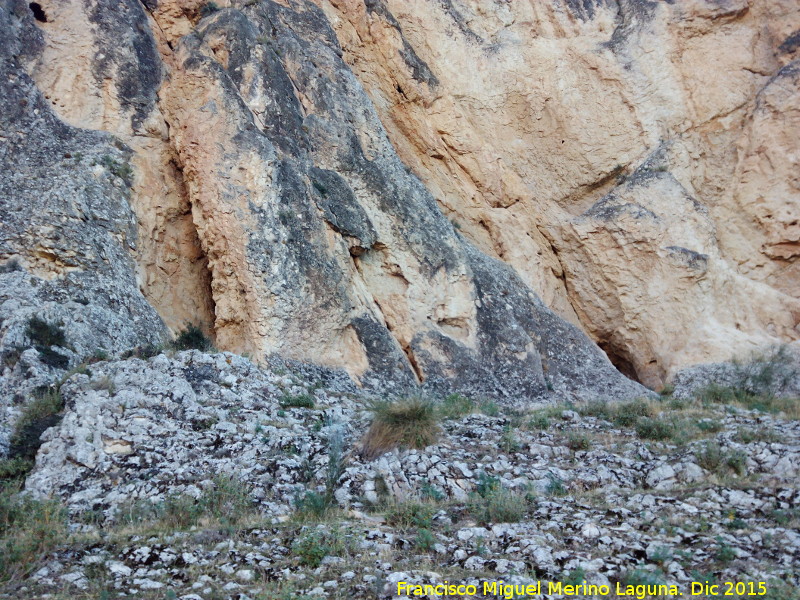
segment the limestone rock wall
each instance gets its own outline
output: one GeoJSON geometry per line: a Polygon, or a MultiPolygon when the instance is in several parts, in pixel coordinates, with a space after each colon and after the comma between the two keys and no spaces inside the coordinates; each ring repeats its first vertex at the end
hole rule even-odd
{"type": "MultiPolygon", "coordinates": [[[[385,387],[414,385],[524,399],[558,393],[579,396],[627,397],[644,391],[615,370],[602,351],[577,328],[555,315],[511,268],[475,248],[444,216],[431,193],[398,157],[364,88],[342,57],[342,48],[323,10],[312,2],[235,2],[216,11],[205,2],[40,1],[38,15],[24,2],[8,2],[10,34],[22,26],[34,31],[42,43],[19,60],[40,92],[41,109],[66,126],[103,133],[127,153],[123,176],[140,243],[129,246],[140,290],[173,331],[188,321],[204,325],[220,348],[250,354],[261,361],[271,354],[343,368],[360,383],[385,387]]],[[[134,277],[129,259],[116,265],[134,277]]]]}
{"type": "Polygon", "coordinates": [[[598,342],[624,371],[655,387],[681,368],[692,363],[727,359],[761,345],[797,340],[799,319],[797,250],[800,192],[797,181],[799,151],[797,58],[800,9],[795,1],[773,0],[650,2],[645,0],[516,2],[469,0],[318,0],[337,32],[346,61],[364,84],[400,157],[420,176],[446,213],[481,250],[506,262],[561,316],[578,324],[598,342]]]}
{"type": "MultiPolygon", "coordinates": [[[[106,192],[127,216],[123,256],[80,271],[90,278],[111,269],[175,331],[188,322],[200,324],[221,348],[263,358],[271,354],[343,368],[359,381],[424,385],[529,397],[551,392],[634,395],[642,391],[614,370],[600,349],[628,376],[657,388],[685,365],[724,359],[762,345],[798,338],[799,159],[798,62],[800,7],[788,0],[650,2],[646,0],[517,2],[474,0],[232,0],[214,3],[171,0],[42,0],[33,11],[29,3],[6,0],[2,9],[16,71],[42,106],[8,117],[9,128],[36,113],[61,128],[97,139],[92,174],[108,173],[115,188],[106,192]]],[[[6,239],[2,258],[20,257],[27,271],[61,281],[66,276],[65,257],[86,254],[77,240],[45,255],[28,238],[6,239]]],[[[62,186],[63,203],[39,207],[43,219],[56,214],[74,197],[62,186]]],[[[60,162],[53,181],[73,177],[60,162]]],[[[14,181],[28,195],[36,186],[14,181]]],[[[6,154],[12,161],[25,154],[18,149],[6,154]]],[[[9,191],[9,211],[20,205],[9,191]]]]}

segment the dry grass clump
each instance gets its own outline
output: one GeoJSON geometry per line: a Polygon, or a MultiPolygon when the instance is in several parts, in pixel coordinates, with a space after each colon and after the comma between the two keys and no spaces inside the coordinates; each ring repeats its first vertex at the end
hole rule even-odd
{"type": "Polygon", "coordinates": [[[393,402],[377,402],[373,404],[372,409],[374,416],[372,423],[362,442],[362,454],[368,461],[396,447],[423,449],[435,442],[439,431],[437,414],[434,405],[428,401],[418,398],[410,398],[393,402]]]}

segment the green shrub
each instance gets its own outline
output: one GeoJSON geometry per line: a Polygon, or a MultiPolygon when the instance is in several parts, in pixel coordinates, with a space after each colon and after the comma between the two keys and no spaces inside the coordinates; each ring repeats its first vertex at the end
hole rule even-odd
{"type": "Polygon", "coordinates": [[[671,422],[660,419],[646,418],[640,418],[636,425],[636,433],[640,438],[654,440],[664,440],[672,438],[676,434],[674,426],[671,422]]]}
{"type": "Polygon", "coordinates": [[[321,494],[315,491],[307,491],[295,500],[296,516],[299,520],[321,519],[328,515],[332,509],[336,506],[335,495],[339,480],[346,467],[346,462],[343,452],[343,438],[341,430],[336,428],[328,441],[328,461],[325,473],[325,491],[321,494]]]}
{"type": "Polygon", "coordinates": [[[36,347],[42,362],[47,365],[54,368],[63,370],[69,368],[69,358],[57,351],[56,351],[49,347],[36,347]]]}
{"type": "Polygon", "coordinates": [[[480,410],[486,415],[491,417],[495,417],[499,415],[500,411],[499,407],[496,402],[489,400],[485,400],[480,403],[480,410]]]}
{"type": "Polygon", "coordinates": [[[338,530],[326,531],[320,529],[316,529],[307,532],[298,538],[296,542],[292,545],[293,554],[298,557],[300,565],[312,568],[317,568],[326,556],[341,556],[347,552],[347,546],[341,534],[338,530]]]}
{"type": "Polygon", "coordinates": [[[705,433],[717,433],[723,429],[723,425],[718,421],[711,419],[704,419],[696,422],[695,424],[697,428],[701,431],[705,433]]]}
{"type": "Polygon", "coordinates": [[[749,428],[739,428],[734,438],[737,441],[747,444],[755,442],[779,443],[783,440],[775,431],[762,427],[757,429],[749,428]]]}
{"type": "Polygon", "coordinates": [[[479,523],[484,524],[507,522],[517,522],[523,519],[529,508],[529,498],[501,487],[497,487],[482,495],[478,493],[474,494],[468,506],[469,511],[479,523]]]}
{"type": "Polygon", "coordinates": [[[178,334],[175,339],[171,342],[170,346],[175,350],[186,350],[195,349],[203,351],[208,351],[214,348],[211,341],[197,325],[189,324],[182,330],[178,334]]]}
{"type": "Polygon", "coordinates": [[[432,550],[436,543],[436,538],[430,530],[426,529],[418,529],[415,541],[415,546],[421,550],[426,552],[432,550]]]}
{"type": "Polygon", "coordinates": [[[33,461],[25,458],[17,457],[18,458],[0,459],[0,481],[17,479],[30,471],[34,465],[33,461]]]}
{"type": "Polygon", "coordinates": [[[547,474],[548,483],[546,489],[546,493],[551,496],[560,497],[566,496],[568,492],[563,480],[551,472],[547,474]]]}
{"type": "Polygon", "coordinates": [[[533,429],[543,430],[547,430],[550,426],[550,422],[548,418],[545,414],[539,413],[532,416],[528,422],[528,426],[533,429]]]}
{"type": "Polygon", "coordinates": [[[718,546],[714,557],[718,562],[723,563],[728,563],[736,558],[736,554],[733,548],[724,541],[721,537],[717,537],[718,546]]]}
{"type": "Polygon", "coordinates": [[[515,453],[521,451],[521,446],[516,436],[509,425],[505,425],[499,440],[499,446],[502,451],[508,453],[515,453]]]}
{"type": "Polygon", "coordinates": [[[26,333],[32,342],[37,348],[42,347],[48,348],[53,346],[68,348],[65,332],[60,326],[50,324],[36,316],[32,316],[28,321],[26,333]]]}
{"type": "Polygon", "coordinates": [[[437,408],[440,418],[445,419],[457,419],[473,412],[476,407],[475,403],[472,399],[457,393],[448,395],[444,398],[437,408]]]}
{"type": "Polygon", "coordinates": [[[707,441],[701,450],[696,453],[697,463],[703,468],[721,475],[731,471],[739,475],[745,474],[747,458],[746,454],[738,450],[727,452],[715,441],[707,441]]]}
{"type": "Polygon", "coordinates": [[[377,402],[372,405],[373,421],[362,442],[362,453],[365,458],[372,459],[395,447],[424,448],[434,443],[438,435],[437,415],[434,406],[428,401],[416,398],[392,402],[377,402]]]}
{"type": "Polygon", "coordinates": [[[386,522],[401,529],[418,528],[427,529],[431,529],[433,525],[432,520],[436,510],[433,504],[414,501],[406,501],[408,502],[397,503],[391,506],[386,513],[386,522]]]}
{"type": "Polygon", "coordinates": [[[282,408],[304,408],[313,409],[315,406],[314,397],[306,393],[301,393],[303,394],[293,395],[287,394],[282,397],[279,402],[282,408]]]}
{"type": "Polygon", "coordinates": [[[571,433],[568,437],[566,444],[568,448],[574,451],[588,451],[591,445],[589,438],[584,434],[575,433],[571,433]]]}
{"type": "Polygon", "coordinates": [[[603,401],[593,401],[578,407],[578,412],[583,416],[588,416],[605,419],[609,418],[612,412],[607,402],[603,401]]]}
{"type": "Polygon", "coordinates": [[[10,441],[9,457],[25,460],[33,460],[41,444],[40,436],[47,429],[57,424],[62,419],[60,414],[64,407],[63,401],[58,390],[50,388],[39,392],[37,396],[27,404],[15,425],[15,429],[10,441]]]}
{"type": "Polygon", "coordinates": [[[59,326],[48,323],[38,317],[34,316],[28,320],[26,334],[35,347],[43,363],[51,367],[59,369],[66,369],[69,365],[69,358],[51,348],[54,347],[68,348],[68,344],[64,330],[59,326]]]}
{"type": "Polygon", "coordinates": [[[655,416],[655,412],[648,402],[640,399],[618,404],[614,409],[612,417],[614,423],[619,426],[633,426],[637,424],[640,418],[647,417],[651,417],[655,416]]]}

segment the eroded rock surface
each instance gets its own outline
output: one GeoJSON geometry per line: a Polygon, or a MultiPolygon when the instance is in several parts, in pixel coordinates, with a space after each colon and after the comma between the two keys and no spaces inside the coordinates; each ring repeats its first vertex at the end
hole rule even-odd
{"type": "Polygon", "coordinates": [[[432,195],[398,158],[363,87],[343,59],[341,48],[324,12],[313,3],[242,2],[215,12],[206,6],[163,2],[154,7],[129,2],[117,11],[115,3],[41,3],[47,21],[40,20],[21,3],[9,2],[9,34],[26,27],[42,41],[21,60],[51,106],[42,110],[73,125],[112,133],[128,151],[124,171],[141,242],[134,250],[142,291],[173,331],[188,320],[205,328],[221,348],[264,358],[268,353],[343,368],[362,384],[410,386],[422,383],[429,389],[450,389],[527,399],[555,392],[625,398],[644,391],[617,372],[600,349],[578,328],[555,315],[513,269],[479,251],[445,218],[432,195]]]}
{"type": "Polygon", "coordinates": [[[785,0],[717,2],[588,1],[514,2],[395,0],[358,1],[320,0],[342,44],[345,59],[365,85],[400,156],[421,178],[448,215],[481,250],[506,262],[560,315],[581,325],[625,371],[651,386],[660,386],[678,370],[692,363],[725,360],[764,344],[797,340],[799,308],[797,287],[798,141],[797,35],[800,13],[796,4],[785,0]]]}

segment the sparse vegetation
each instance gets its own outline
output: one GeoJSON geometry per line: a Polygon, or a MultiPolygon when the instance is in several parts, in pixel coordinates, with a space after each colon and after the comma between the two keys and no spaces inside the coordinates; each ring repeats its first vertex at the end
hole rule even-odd
{"type": "Polygon", "coordinates": [[[435,442],[439,430],[435,408],[431,402],[420,398],[411,398],[392,402],[377,402],[372,405],[373,421],[362,442],[362,453],[366,459],[374,458],[393,448],[401,447],[422,449],[435,442]]]}
{"type": "Polygon", "coordinates": [[[214,348],[210,339],[205,335],[200,327],[194,324],[188,324],[185,328],[180,331],[170,345],[173,350],[186,350],[195,349],[203,351],[208,351],[214,348]]]}
{"type": "Polygon", "coordinates": [[[201,7],[200,12],[201,17],[206,17],[220,10],[219,5],[215,2],[211,1],[207,2],[201,7]]]}
{"type": "Polygon", "coordinates": [[[64,540],[67,528],[66,513],[56,501],[41,501],[19,494],[16,485],[8,485],[0,488],[0,583],[24,578],[37,567],[42,556],[64,540]]]}
{"type": "Polygon", "coordinates": [[[313,409],[315,406],[314,397],[307,393],[303,393],[295,395],[284,394],[279,401],[282,408],[302,408],[313,409]]]}
{"type": "Polygon", "coordinates": [[[347,552],[348,547],[343,535],[338,529],[314,529],[306,532],[297,539],[292,548],[293,553],[297,558],[300,565],[312,568],[317,568],[326,556],[342,556],[347,552]]]}
{"type": "Polygon", "coordinates": [[[717,441],[707,441],[696,454],[697,463],[705,469],[716,473],[722,475],[730,471],[739,475],[743,475],[746,471],[746,461],[747,457],[740,451],[725,451],[717,441]]]}
{"type": "Polygon", "coordinates": [[[673,423],[664,419],[649,418],[645,417],[638,420],[636,424],[636,433],[640,438],[661,441],[672,438],[677,433],[673,423]]]}
{"type": "Polygon", "coordinates": [[[566,445],[570,449],[574,451],[584,451],[589,450],[591,444],[589,438],[585,434],[581,433],[572,433],[568,436],[566,445]]]}
{"type": "Polygon", "coordinates": [[[13,258],[0,265],[0,274],[4,274],[24,270],[21,264],[17,258],[13,258]]]}
{"type": "Polygon", "coordinates": [[[386,513],[386,522],[401,529],[419,528],[430,529],[433,525],[432,520],[436,510],[434,504],[412,500],[391,505],[386,513]]]}
{"type": "Polygon", "coordinates": [[[472,495],[468,507],[469,512],[479,523],[484,524],[507,522],[517,522],[523,519],[529,508],[532,497],[514,492],[498,485],[484,490],[483,493],[477,492],[472,495]]]}
{"type": "Polygon", "coordinates": [[[546,492],[549,496],[561,497],[566,496],[568,492],[562,479],[553,473],[548,473],[547,477],[548,481],[546,492]]]}
{"type": "Polygon", "coordinates": [[[26,333],[35,347],[48,347],[55,346],[67,348],[68,347],[65,333],[62,327],[51,324],[38,317],[34,316],[28,320],[26,333]]]}
{"type": "Polygon", "coordinates": [[[781,441],[781,437],[774,431],[764,427],[759,428],[739,428],[734,438],[736,441],[747,444],[755,442],[778,443],[781,441]]]}
{"type": "Polygon", "coordinates": [[[123,180],[127,186],[131,186],[133,182],[133,177],[134,171],[130,164],[126,161],[118,161],[109,155],[104,155],[101,159],[101,164],[113,175],[118,178],[123,180]]]}
{"type": "Polygon", "coordinates": [[[41,444],[40,437],[45,430],[59,422],[61,418],[60,414],[64,407],[60,392],[55,388],[49,388],[39,392],[36,397],[27,404],[16,423],[14,432],[10,438],[9,459],[17,458],[28,461],[33,460],[41,444]]]}
{"type": "Polygon", "coordinates": [[[338,427],[333,430],[328,441],[328,460],[325,473],[325,491],[321,494],[315,491],[307,491],[295,500],[296,516],[299,520],[321,519],[328,515],[336,507],[335,494],[339,481],[347,465],[344,455],[344,443],[342,431],[338,427]]]}
{"type": "Polygon", "coordinates": [[[139,529],[148,529],[174,531],[188,528],[199,523],[214,524],[230,527],[240,523],[248,517],[257,515],[251,499],[250,489],[239,480],[227,475],[218,475],[212,479],[213,485],[198,498],[183,494],[169,496],[161,502],[152,503],[148,500],[129,502],[115,515],[115,524],[125,526],[133,526],[139,529]]]}
{"type": "Polygon", "coordinates": [[[471,399],[458,393],[454,393],[445,397],[437,407],[438,414],[443,419],[457,419],[476,411],[476,403],[471,399]]]}

